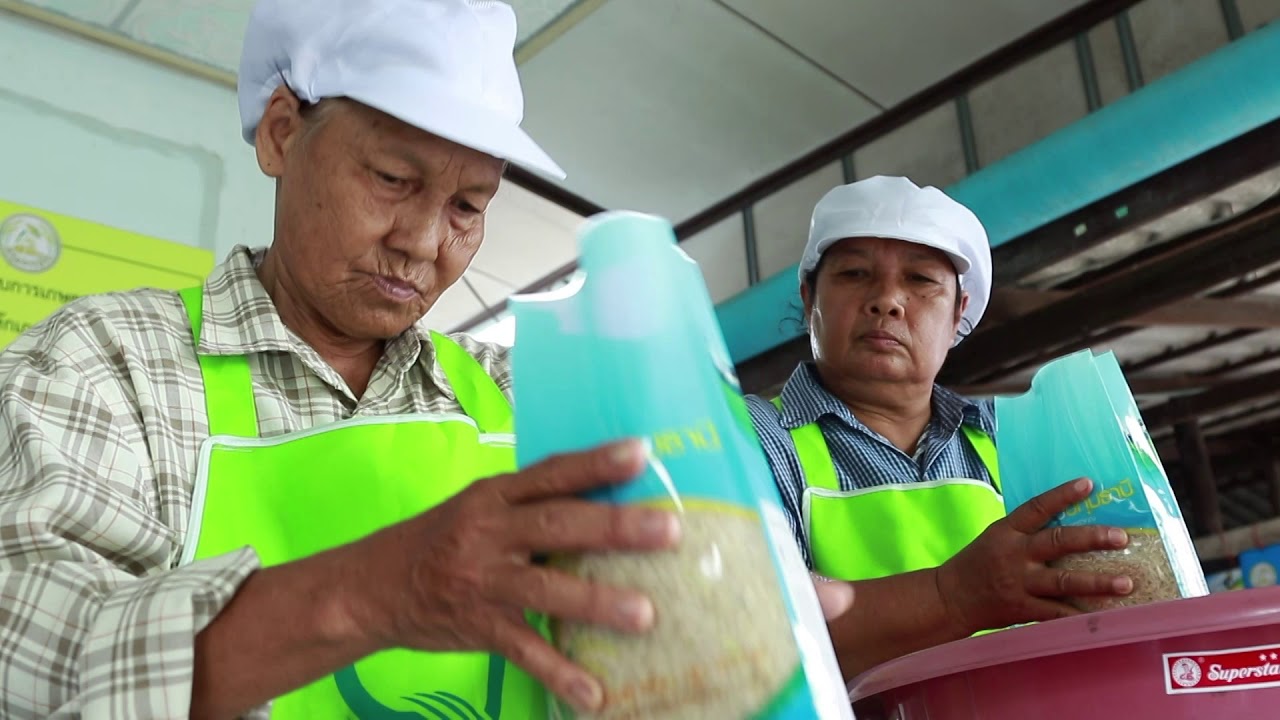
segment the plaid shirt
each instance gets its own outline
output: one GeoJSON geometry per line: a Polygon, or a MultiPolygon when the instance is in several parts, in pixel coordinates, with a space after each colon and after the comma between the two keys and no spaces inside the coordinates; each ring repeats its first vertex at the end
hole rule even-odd
{"type": "Polygon", "coordinates": [[[806,482],[789,430],[817,422],[830,451],[841,490],[846,492],[883,485],[964,477],[992,481],[979,456],[959,431],[961,424],[977,427],[995,438],[994,404],[990,401],[975,402],[937,385],[932,398],[932,417],[919,442],[915,456],[907,455],[878,433],[861,423],[845,404],[824,388],[811,362],[797,368],[782,389],[783,410],[779,411],[771,402],[755,396],[748,397],[748,407],[779,490],[793,530],[807,562],[812,566],[806,529],[803,525],[801,502],[806,482]]]}
{"type": "MultiPolygon", "coordinates": [[[[209,433],[203,387],[186,311],[174,291],[138,290],[78,299],[28,331],[0,355],[0,717],[181,718],[189,714],[195,635],[219,613],[259,563],[248,549],[177,568],[190,512],[198,449],[209,433]]],[[[358,416],[461,411],[437,362],[425,328],[420,325],[389,342],[364,396],[356,399],[340,376],[283,324],[254,270],[264,251],[239,247],[208,278],[200,351],[249,356],[261,436],[279,435],[358,416]]],[[[508,350],[454,335],[510,396],[508,350]]]]}

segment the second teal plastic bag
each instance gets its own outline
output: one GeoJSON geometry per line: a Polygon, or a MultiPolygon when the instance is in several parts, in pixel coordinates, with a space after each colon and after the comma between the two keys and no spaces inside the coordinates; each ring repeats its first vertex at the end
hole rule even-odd
{"type": "MultiPolygon", "coordinates": [[[[581,275],[561,291],[513,299],[517,336],[513,354],[518,460],[523,467],[557,453],[584,449],[625,437],[647,438],[650,450],[649,468],[638,479],[592,498],[608,502],[645,504],[674,510],[681,517],[682,539],[676,551],[652,554],[622,553],[554,558],[553,564],[593,581],[641,589],[655,602],[656,628],[643,636],[625,636],[572,623],[552,624],[555,646],[606,683],[606,707],[599,718],[757,718],[767,720],[853,717],[810,579],[792,538],[777,492],[751,423],[702,278],[695,264],[676,245],[670,224],[656,217],[613,212],[591,220],[580,234],[581,275]]],[[[555,702],[553,715],[573,718],[568,708],[555,702]]]]}
{"type": "Polygon", "coordinates": [[[1047,364],[1034,375],[1031,391],[1020,397],[996,399],[998,456],[1006,506],[1010,512],[1032,498],[1076,477],[1093,479],[1094,489],[1088,499],[1070,508],[1050,525],[1108,525],[1126,529],[1131,536],[1128,549],[1068,556],[1054,565],[1065,568],[1127,574],[1134,580],[1135,590],[1127,597],[1073,598],[1073,603],[1082,609],[1091,610],[1208,594],[1203,573],[1175,497],[1121,369],[1112,352],[1096,356],[1084,350],[1047,364]]]}

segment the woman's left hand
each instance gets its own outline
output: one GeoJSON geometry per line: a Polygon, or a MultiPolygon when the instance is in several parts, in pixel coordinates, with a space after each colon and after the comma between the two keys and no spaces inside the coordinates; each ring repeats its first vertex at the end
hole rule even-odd
{"type": "Polygon", "coordinates": [[[852,585],[846,582],[835,580],[810,572],[826,622],[830,622],[848,611],[854,601],[854,590],[852,585]]]}

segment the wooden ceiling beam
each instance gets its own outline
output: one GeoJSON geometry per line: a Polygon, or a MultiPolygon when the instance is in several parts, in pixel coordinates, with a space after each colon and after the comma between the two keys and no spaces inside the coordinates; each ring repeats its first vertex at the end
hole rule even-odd
{"type": "MultiPolygon", "coordinates": [[[[1152,395],[1164,395],[1172,393],[1209,389],[1225,381],[1197,375],[1181,374],[1175,375],[1128,378],[1130,390],[1135,396],[1152,395]]],[[[980,398],[1022,394],[1030,389],[1030,381],[1022,379],[1009,379],[996,382],[954,386],[950,388],[956,392],[969,397],[980,398]]]]}
{"type": "Polygon", "coordinates": [[[1143,414],[1148,429],[1162,428],[1186,420],[1228,409],[1252,401],[1263,400],[1280,394],[1280,369],[1223,383],[1216,387],[1196,394],[1175,398],[1155,407],[1147,409],[1143,414]]]}
{"type": "Polygon", "coordinates": [[[1075,257],[1119,236],[1147,225],[1174,210],[1206,199],[1239,181],[1266,171],[1280,163],[1280,120],[1276,120],[1054,221],[993,249],[993,284],[997,286],[1011,285],[1048,267],[1075,257]]]}
{"type": "Polygon", "coordinates": [[[945,380],[951,385],[1044,350],[1062,346],[1101,328],[1112,326],[1206,291],[1258,267],[1280,262],[1280,198],[1274,198],[1235,218],[1194,233],[1197,241],[1186,245],[1182,251],[1135,268],[1131,272],[1102,283],[1083,294],[1075,294],[989,330],[980,331],[952,350],[943,371],[945,380]]]}
{"type": "MultiPolygon", "coordinates": [[[[1236,298],[1191,297],[1136,315],[1121,324],[1128,327],[1212,327],[1246,329],[1280,329],[1280,297],[1268,295],[1236,298]]],[[[1070,291],[1003,288],[994,291],[984,322],[1004,323],[1072,297],[1075,293],[1070,291]]]]}
{"type": "MultiPolygon", "coordinates": [[[[1215,467],[1225,472],[1227,468],[1253,467],[1261,457],[1280,456],[1280,418],[1266,418],[1253,425],[1222,433],[1205,432],[1205,440],[1210,456],[1214,458],[1215,467]]],[[[1161,460],[1172,469],[1182,460],[1180,452],[1174,437],[1165,437],[1154,441],[1161,460]]]]}

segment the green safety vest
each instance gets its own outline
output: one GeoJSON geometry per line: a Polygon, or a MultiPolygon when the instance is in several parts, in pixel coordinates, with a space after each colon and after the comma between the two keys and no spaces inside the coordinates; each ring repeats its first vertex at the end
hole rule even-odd
{"type": "MultiPolygon", "coordinates": [[[[477,361],[450,338],[431,333],[438,360],[465,414],[426,414],[357,418],[267,439],[258,437],[257,417],[248,361],[244,356],[199,355],[211,433],[202,447],[182,563],[186,563],[252,546],[264,567],[290,562],[354,541],[435,507],[478,479],[516,470],[511,406],[477,361]]],[[[271,718],[318,720],[379,720],[385,718],[463,720],[546,718],[546,693],[533,679],[498,656],[485,653],[428,653],[394,649],[380,652],[274,701],[271,718]]],[[[196,287],[182,292],[198,349],[202,315],[202,290],[196,287]]]]}
{"type": "MultiPolygon", "coordinates": [[[[978,479],[958,478],[887,485],[842,492],[831,453],[817,422],[790,429],[806,485],[802,497],[803,526],[815,572],[829,577],[850,581],[872,579],[939,566],[957,553],[994,522],[1005,515],[994,442],[991,437],[979,429],[964,425],[960,428],[992,477],[995,486],[978,479]]],[[[780,410],[783,406],[780,396],[772,401],[780,410]]]]}

